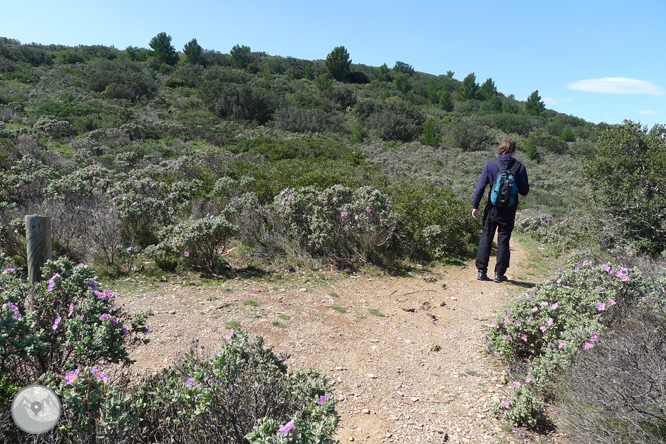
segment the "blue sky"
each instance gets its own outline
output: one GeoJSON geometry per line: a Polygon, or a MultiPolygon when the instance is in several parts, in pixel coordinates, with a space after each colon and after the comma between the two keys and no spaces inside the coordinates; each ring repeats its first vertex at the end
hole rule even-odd
{"type": "Polygon", "coordinates": [[[160,32],[168,33],[178,51],[194,37],[203,48],[227,53],[236,44],[248,45],[256,51],[311,60],[324,58],[336,46],[345,45],[353,62],[374,66],[386,63],[390,68],[398,61],[409,63],[418,71],[439,75],[451,70],[459,81],[473,71],[479,84],[491,77],[500,92],[523,100],[536,89],[548,108],[594,122],[621,123],[625,118],[651,126],[657,123],[666,124],[666,1],[662,0],[572,0],[549,1],[535,0],[401,1],[387,0],[318,2],[314,0],[175,1],[117,0],[113,2],[83,1],[4,0],[0,9],[0,36],[15,38],[24,43],[62,44],[67,45],[100,44],[123,49],[130,45],[147,48],[150,39],[160,32]]]}

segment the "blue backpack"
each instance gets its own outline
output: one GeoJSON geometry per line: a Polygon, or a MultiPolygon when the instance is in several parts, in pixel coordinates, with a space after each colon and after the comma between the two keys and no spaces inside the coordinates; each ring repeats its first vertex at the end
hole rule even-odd
{"type": "Polygon", "coordinates": [[[521,164],[516,159],[514,166],[509,170],[497,159],[494,160],[499,168],[498,176],[490,194],[490,200],[493,205],[499,208],[507,208],[516,207],[518,199],[517,194],[517,173],[521,164]]]}

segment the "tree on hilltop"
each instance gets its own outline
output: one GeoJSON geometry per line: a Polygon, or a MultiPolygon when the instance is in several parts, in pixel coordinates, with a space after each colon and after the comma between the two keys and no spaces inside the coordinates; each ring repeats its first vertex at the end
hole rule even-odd
{"type": "Polygon", "coordinates": [[[196,38],[194,38],[184,46],[183,51],[185,55],[186,62],[190,64],[204,64],[203,52],[203,48],[197,42],[196,38]]]}
{"type": "Polygon", "coordinates": [[[469,73],[465,78],[462,83],[460,87],[459,94],[459,98],[461,101],[465,101],[473,99],[477,97],[479,86],[476,82],[476,77],[474,73],[469,73]]]}
{"type": "Polygon", "coordinates": [[[250,59],[251,48],[244,45],[240,45],[236,44],[230,52],[231,57],[230,62],[231,66],[242,69],[246,69],[249,63],[250,59]]]}
{"type": "Polygon", "coordinates": [[[350,72],[351,62],[352,62],[346,49],[344,46],[340,46],[333,49],[333,50],[326,58],[325,64],[329,72],[333,78],[339,81],[344,81],[350,72]]]}
{"type": "Polygon", "coordinates": [[[173,66],[178,62],[179,58],[174,47],[171,44],[172,37],[163,32],[161,32],[151,39],[149,45],[153,51],[154,56],[163,63],[173,66]]]}
{"type": "Polygon", "coordinates": [[[490,77],[480,86],[479,92],[480,96],[485,100],[489,100],[493,98],[493,97],[497,95],[497,89],[494,82],[490,77]]]}
{"type": "Polygon", "coordinates": [[[545,110],[545,105],[540,96],[539,95],[538,90],[535,90],[528,98],[525,104],[525,109],[526,113],[536,115],[540,114],[541,112],[545,110]]]}

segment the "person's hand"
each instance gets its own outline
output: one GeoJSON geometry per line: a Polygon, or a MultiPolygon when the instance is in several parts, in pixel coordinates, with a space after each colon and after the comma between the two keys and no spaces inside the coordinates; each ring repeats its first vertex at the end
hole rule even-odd
{"type": "Polygon", "coordinates": [[[476,221],[478,218],[479,214],[479,210],[477,209],[473,209],[472,212],[472,216],[476,221]]]}

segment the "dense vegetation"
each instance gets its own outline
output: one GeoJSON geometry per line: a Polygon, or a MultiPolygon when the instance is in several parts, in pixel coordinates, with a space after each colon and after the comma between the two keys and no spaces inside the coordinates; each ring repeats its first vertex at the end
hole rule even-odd
{"type": "MultiPolygon", "coordinates": [[[[0,37],[0,248],[2,252],[2,338],[26,338],[2,350],[2,403],[6,403],[21,384],[39,377],[72,401],[75,389],[104,394],[89,411],[68,411],[67,431],[84,441],[96,436],[115,442],[135,439],[160,440],[162,436],[194,436],[211,421],[238,421],[206,408],[210,399],[229,396],[214,385],[192,392],[224,370],[225,363],[190,356],[158,378],[144,382],[135,397],[123,398],[123,386],[100,392],[102,385],[89,366],[124,361],[124,348],[83,353],[83,346],[101,335],[121,343],[145,325],[145,317],[135,320],[130,330],[118,321],[123,316],[79,278],[85,267],[73,269],[71,263],[84,263],[107,275],[193,271],[223,277],[233,272],[233,264],[254,262],[263,267],[332,265],[346,269],[375,264],[398,272],[407,261],[453,261],[474,254],[481,226],[469,217],[472,195],[480,170],[504,136],[519,141],[518,159],[527,166],[532,190],[522,203],[517,229],[535,236],[559,253],[584,246],[588,256],[532,292],[509,309],[491,334],[491,349],[510,364],[512,373],[535,383],[518,385],[515,396],[497,409],[511,423],[532,426],[546,421],[542,403],[555,400],[551,379],[575,367],[570,380],[578,383],[603,360],[573,367],[581,349],[590,353],[616,322],[618,312],[635,318],[641,299],[659,308],[662,263],[655,259],[666,250],[665,213],[666,130],[660,125],[649,130],[631,122],[618,126],[596,125],[546,109],[537,90],[524,103],[499,92],[492,78],[479,84],[473,72],[458,81],[452,71],[439,76],[418,72],[406,62],[374,67],[354,63],[344,46],[315,61],[268,55],[237,44],[227,53],[203,49],[194,38],[178,52],[165,32],[150,40],[148,48],[25,44],[0,37]],[[50,274],[54,287],[66,283],[61,306],[27,315],[24,305],[25,253],[23,215],[40,212],[53,218],[55,257],[60,259],[50,274]],[[150,406],[160,401],[176,411],[185,405],[202,414],[164,425],[150,406]],[[79,302],[91,313],[89,322],[68,318],[67,308],[79,302]],[[46,347],[59,349],[58,343],[73,350],[47,355],[58,364],[48,373],[43,366],[46,347]],[[81,382],[63,385],[64,375],[75,371],[81,382]],[[184,369],[196,376],[180,382],[184,369]],[[134,417],[138,405],[150,415],[134,417]],[[653,270],[647,275],[629,266],[653,270]],[[142,435],[144,427],[152,427],[152,435],[142,435]],[[29,364],[17,364],[22,353],[29,364]]],[[[320,375],[291,375],[275,356],[245,341],[231,347],[252,374],[257,366],[284,375],[269,381],[266,391],[299,385],[301,398],[283,400],[260,422],[229,433],[259,442],[281,442],[288,436],[277,431],[290,417],[301,442],[327,442],[335,426],[333,405],[314,402],[328,390],[320,375]]]]}

